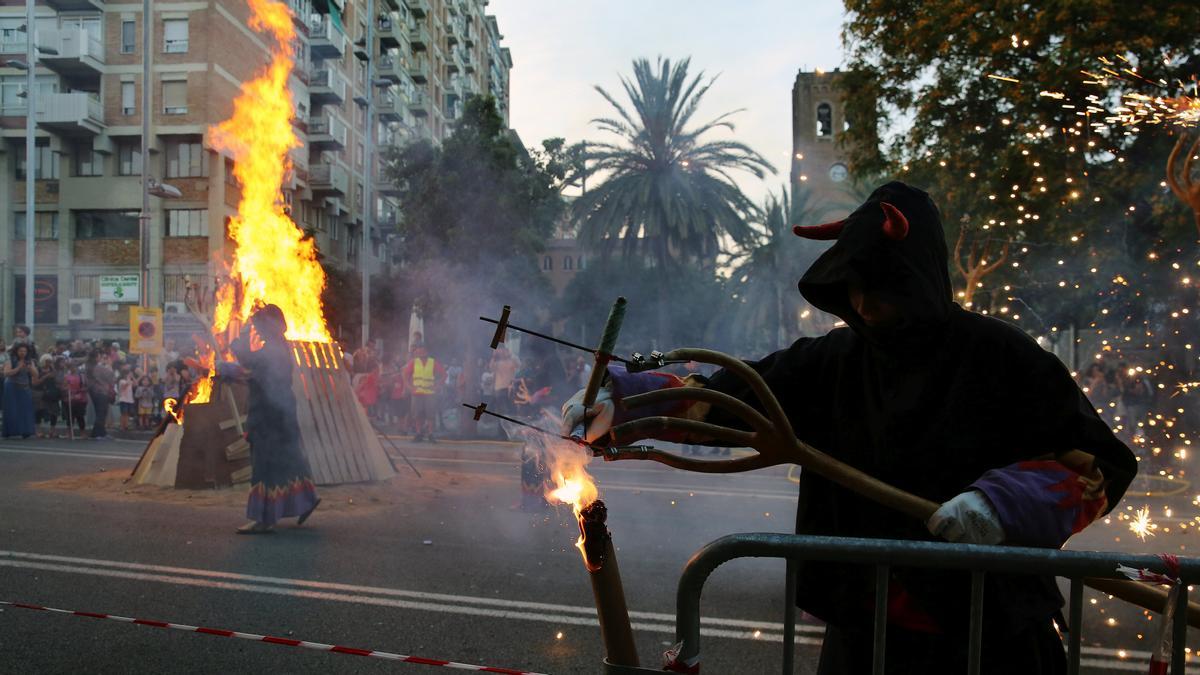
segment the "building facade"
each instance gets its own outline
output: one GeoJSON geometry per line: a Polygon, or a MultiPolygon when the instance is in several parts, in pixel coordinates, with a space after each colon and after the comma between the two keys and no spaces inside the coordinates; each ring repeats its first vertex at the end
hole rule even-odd
{"type": "Polygon", "coordinates": [[[791,183],[793,191],[807,190],[811,195],[813,203],[843,214],[857,204],[851,193],[852,178],[847,154],[841,146],[841,133],[847,128],[842,93],[839,84],[840,71],[826,72],[817,70],[798,72],[791,94],[793,147],[791,163],[791,183]]]}
{"type": "MultiPolygon", "coordinates": [[[[210,290],[227,259],[226,221],[235,212],[239,195],[231,159],[212,149],[210,128],[229,117],[242,83],[255,77],[270,60],[267,43],[247,26],[250,8],[244,0],[154,0],[151,4],[150,154],[141,157],[143,30],[142,4],[76,0],[38,2],[35,36],[41,51],[36,69],[35,244],[35,319],[38,341],[56,337],[125,336],[133,299],[121,282],[139,274],[139,222],[142,162],[149,161],[149,176],[180,190],[178,199],[151,197],[148,230],[148,292],[143,304],[181,313],[186,279],[210,290]]],[[[369,16],[367,0],[288,0],[298,32],[292,81],[296,132],[305,144],[292,153],[293,168],[282,194],[297,225],[312,232],[327,263],[347,268],[376,270],[386,259],[388,234],[398,218],[393,189],[377,175],[379,147],[423,137],[439,142],[449,134],[467,95],[494,94],[506,116],[510,58],[484,0],[376,0],[369,16]],[[361,260],[362,237],[369,237],[367,260],[361,260]]],[[[25,72],[5,62],[26,59],[24,2],[0,0],[0,323],[8,336],[14,323],[26,322],[24,303],[25,241],[25,72]]]]}

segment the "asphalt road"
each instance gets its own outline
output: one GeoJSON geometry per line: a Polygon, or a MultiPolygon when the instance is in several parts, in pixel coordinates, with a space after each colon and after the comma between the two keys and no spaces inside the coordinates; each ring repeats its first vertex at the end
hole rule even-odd
{"type": "MultiPolygon", "coordinates": [[[[29,488],[30,482],[133,465],[142,447],[138,442],[0,441],[0,600],[257,633],[439,659],[549,673],[599,673],[602,654],[589,585],[573,542],[578,531],[568,511],[530,514],[513,508],[518,499],[517,469],[509,448],[484,445],[402,446],[426,475],[479,484],[464,497],[439,501],[415,518],[387,508],[364,516],[318,511],[310,525],[264,537],[238,537],[231,532],[242,520],[240,512],[178,504],[106,500],[29,488]]],[[[737,476],[687,475],[644,464],[601,464],[593,471],[611,508],[610,520],[643,663],[653,666],[673,640],[674,591],[680,569],[698,547],[729,532],[790,532],[795,507],[795,486],[782,469],[737,476]]],[[[0,606],[0,672],[433,672],[434,668],[0,606]]],[[[705,586],[703,644],[705,673],[779,672],[784,597],[782,561],[742,560],[721,567],[705,586]]],[[[1128,607],[1088,592],[1084,672],[1145,672],[1155,621],[1128,607]]],[[[1177,521],[1191,513],[1190,494],[1144,498],[1156,510],[1177,504],[1156,538],[1144,545],[1130,537],[1121,521],[1085,534],[1074,546],[1147,551],[1184,547],[1194,534],[1179,531],[1177,521]]],[[[810,618],[798,628],[797,672],[812,672],[823,628],[810,618]]]]}

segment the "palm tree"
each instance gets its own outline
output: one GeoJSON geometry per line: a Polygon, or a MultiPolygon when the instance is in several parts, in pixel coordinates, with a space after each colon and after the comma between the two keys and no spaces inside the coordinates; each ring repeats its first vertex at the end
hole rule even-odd
{"type": "Polygon", "coordinates": [[[803,333],[819,332],[829,326],[821,326],[816,312],[800,295],[796,287],[797,280],[821,251],[820,243],[797,238],[792,232],[792,224],[816,224],[830,214],[831,206],[817,204],[809,190],[803,186],[795,192],[790,202],[786,187],[781,187],[780,194],[768,194],[762,209],[763,218],[758,225],[759,237],[735,259],[731,279],[736,289],[733,339],[745,352],[755,354],[782,349],[803,333]]]}
{"type": "Polygon", "coordinates": [[[600,86],[595,89],[612,105],[618,116],[592,120],[599,129],[620,136],[620,143],[588,142],[586,156],[587,174],[600,174],[604,181],[575,200],[572,217],[580,226],[581,237],[604,251],[619,247],[625,256],[639,255],[660,266],[689,261],[714,262],[724,238],[736,244],[747,244],[755,234],[746,220],[758,216],[758,209],[733,181],[732,173],[745,170],[759,178],[776,169],[764,158],[742,143],[728,140],[708,140],[701,137],[717,128],[734,129],[728,112],[704,124],[688,128],[702,100],[716,78],[705,79],[703,73],[688,79],[689,58],[675,64],[660,57],[654,65],[644,58],[633,61],[634,79],[620,78],[631,105],[628,109],[600,86]]]}

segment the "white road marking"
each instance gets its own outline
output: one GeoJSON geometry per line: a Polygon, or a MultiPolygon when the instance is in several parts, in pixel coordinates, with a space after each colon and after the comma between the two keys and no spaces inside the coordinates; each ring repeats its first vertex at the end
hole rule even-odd
{"type": "MultiPolygon", "coordinates": [[[[244,591],[339,602],[505,619],[525,620],[563,625],[599,626],[597,620],[592,616],[538,613],[494,608],[447,604],[364,595],[359,595],[215,580],[211,579],[157,574],[120,570],[5,559],[0,559],[0,567],[9,567],[166,583],[177,585],[225,590],[244,591]]],[[[782,634],[756,631],[701,627],[702,636],[768,642],[782,642],[782,634]]],[[[635,622],[631,623],[633,629],[674,635],[675,629],[671,624],[635,622]]],[[[820,639],[797,636],[797,644],[820,644],[820,639]]],[[[589,608],[590,613],[594,615],[595,609],[589,608]]]]}
{"type": "Polygon", "coordinates": [[[51,456],[78,457],[84,458],[111,459],[130,461],[137,461],[141,455],[115,454],[109,454],[97,452],[77,451],[62,451],[40,450],[21,448],[15,448],[4,446],[0,446],[0,453],[17,454],[27,454],[51,456]]]}

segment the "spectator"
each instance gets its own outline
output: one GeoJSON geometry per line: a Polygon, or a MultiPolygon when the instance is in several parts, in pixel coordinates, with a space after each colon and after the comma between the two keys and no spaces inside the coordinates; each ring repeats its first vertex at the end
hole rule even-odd
{"type": "Polygon", "coordinates": [[[512,396],[511,389],[521,362],[512,354],[504,343],[500,343],[494,351],[491,358],[489,369],[493,375],[492,390],[494,405],[499,412],[506,413],[511,411],[512,396]]]}
{"type": "Polygon", "coordinates": [[[86,379],[84,375],[85,366],[69,364],[64,377],[65,384],[64,388],[69,412],[67,423],[69,430],[77,426],[82,439],[86,430],[86,417],[88,401],[88,391],[86,379]]]}
{"type": "Polygon", "coordinates": [[[88,385],[89,393],[94,412],[94,420],[92,432],[92,438],[97,439],[108,438],[107,427],[109,408],[115,397],[115,376],[109,364],[109,355],[96,350],[89,355],[86,377],[88,385]]]}
{"type": "Polygon", "coordinates": [[[119,375],[117,382],[117,401],[120,411],[120,420],[119,427],[120,431],[128,431],[131,422],[137,414],[136,408],[135,389],[137,378],[137,373],[131,372],[129,366],[120,366],[119,375]]]}
{"type": "Polygon", "coordinates": [[[3,435],[7,438],[17,437],[28,438],[35,433],[34,408],[32,393],[33,378],[39,373],[31,355],[31,346],[26,342],[15,342],[10,351],[10,361],[5,370],[3,412],[3,435]]]}
{"type": "Polygon", "coordinates": [[[121,350],[119,341],[113,341],[110,346],[110,355],[113,367],[125,362],[128,354],[121,350]]]}
{"type": "Polygon", "coordinates": [[[404,366],[401,358],[398,354],[392,364],[393,374],[388,391],[390,402],[390,412],[399,430],[404,431],[409,430],[410,392],[404,373],[404,366]]]}
{"type": "Polygon", "coordinates": [[[377,367],[354,376],[353,384],[357,398],[365,410],[368,416],[372,418],[376,416],[376,407],[379,396],[379,373],[377,367]]]}
{"type": "Polygon", "coordinates": [[[181,389],[181,379],[179,373],[177,364],[171,361],[166,368],[166,373],[162,382],[162,395],[163,399],[174,399],[177,401],[181,400],[184,393],[181,389]]]}
{"type": "Polygon", "coordinates": [[[44,423],[47,429],[43,432],[39,431],[38,436],[42,438],[53,438],[61,407],[62,397],[58,384],[58,375],[55,365],[55,358],[50,354],[44,354],[41,359],[37,375],[32,378],[32,382],[35,410],[35,420],[39,427],[44,423]]]}
{"type": "Polygon", "coordinates": [[[153,385],[149,376],[143,374],[138,381],[136,388],[133,392],[137,407],[137,421],[138,429],[145,430],[150,428],[150,418],[153,412],[154,406],[154,392],[153,385]]]}
{"type": "Polygon", "coordinates": [[[424,345],[417,343],[413,349],[413,357],[405,367],[404,374],[411,393],[411,415],[416,432],[413,441],[426,440],[434,444],[433,429],[434,417],[438,412],[436,404],[437,383],[444,381],[446,371],[433,357],[429,356],[424,345]]]}

